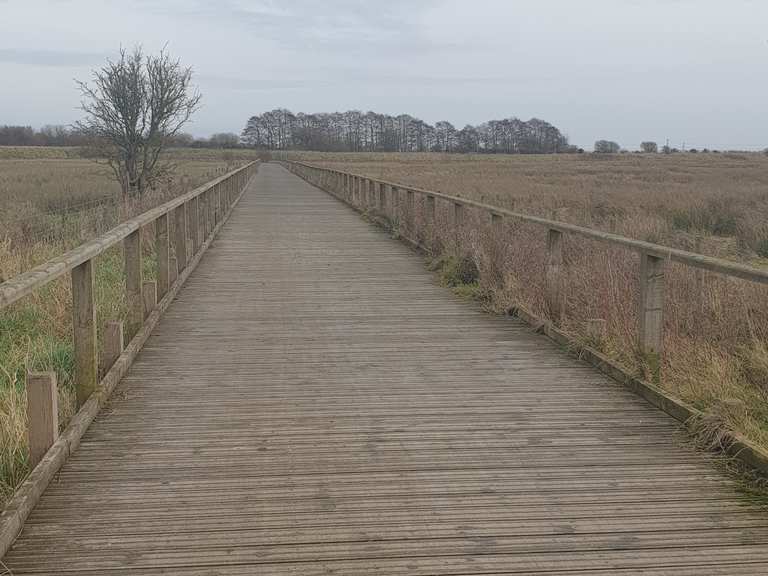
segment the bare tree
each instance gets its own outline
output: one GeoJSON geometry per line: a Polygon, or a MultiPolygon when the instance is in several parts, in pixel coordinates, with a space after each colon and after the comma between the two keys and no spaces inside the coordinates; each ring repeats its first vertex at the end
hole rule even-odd
{"type": "Polygon", "coordinates": [[[656,142],[650,141],[643,141],[640,146],[642,152],[647,153],[658,153],[658,146],[656,142]]]}
{"type": "Polygon", "coordinates": [[[159,163],[162,154],[199,106],[201,96],[191,88],[192,68],[183,68],[178,60],[173,60],[164,49],[157,56],[145,55],[139,46],[130,53],[121,48],[119,60],[109,62],[101,69],[93,72],[92,84],[77,81],[83,97],[81,107],[86,117],[76,125],[98,143],[99,156],[106,158],[122,188],[125,195],[140,195],[159,178],[172,169],[171,165],[159,163]]]}

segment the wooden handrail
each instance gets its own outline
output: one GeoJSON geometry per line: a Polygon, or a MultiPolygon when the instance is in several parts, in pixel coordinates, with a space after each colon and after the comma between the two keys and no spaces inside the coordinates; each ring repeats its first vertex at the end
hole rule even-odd
{"type": "Polygon", "coordinates": [[[12,278],[0,284],[0,310],[28,295],[87,261],[97,256],[124,239],[144,226],[152,223],[160,217],[171,212],[186,204],[191,200],[207,193],[221,184],[253,167],[259,161],[255,161],[227,173],[180,196],[120,224],[106,233],[83,244],[26,272],[12,278]]]}
{"type": "Polygon", "coordinates": [[[768,270],[762,270],[746,265],[665,246],[563,222],[534,216],[512,211],[484,203],[446,194],[388,181],[322,167],[303,162],[289,161],[289,163],[354,178],[362,178],[378,184],[416,193],[429,197],[439,198],[452,203],[480,209],[499,216],[507,217],[544,226],[548,228],[627,248],[662,259],[674,261],[690,266],[759,283],[768,284],[768,270]]]}
{"type": "MultiPolygon", "coordinates": [[[[99,360],[96,315],[95,258],[119,242],[124,242],[124,268],[127,315],[125,324],[126,340],[130,341],[140,330],[160,299],[168,293],[206,241],[211,237],[250,179],[258,165],[257,161],[249,163],[119,225],[106,233],[35,268],[0,284],[0,311],[67,273],[71,274],[72,302],[72,324],[74,359],[74,380],[78,408],[84,405],[98,389],[100,372],[108,372],[120,352],[113,351],[114,345],[104,347],[109,357],[99,360]],[[141,228],[155,224],[155,243],[157,251],[157,282],[143,283],[142,268],[141,228]],[[172,212],[177,226],[174,244],[177,258],[170,258],[169,216],[172,212]],[[192,254],[188,248],[192,239],[192,254]]],[[[122,323],[119,334],[110,336],[123,344],[122,323]]],[[[39,422],[30,422],[30,430],[39,429],[39,422]]],[[[35,445],[37,457],[42,447],[35,445]]],[[[33,414],[47,412],[41,409],[33,414]]]]}
{"type": "Polygon", "coordinates": [[[298,161],[284,161],[289,169],[314,184],[325,188],[342,200],[360,210],[373,210],[394,221],[400,220],[404,212],[408,217],[407,228],[413,227],[415,212],[413,197],[416,193],[426,199],[422,204],[423,215],[433,226],[435,221],[435,204],[438,199],[449,205],[457,238],[465,218],[463,214],[465,206],[480,210],[490,215],[488,222],[495,234],[499,231],[503,217],[543,226],[547,232],[547,256],[544,266],[544,295],[551,319],[558,323],[564,310],[565,296],[562,251],[563,234],[571,234],[632,250],[640,254],[637,348],[644,354],[659,357],[663,347],[663,317],[666,261],[670,261],[757,283],[768,284],[768,271],[724,260],[567,223],[515,212],[480,202],[357,174],[333,169],[298,161]],[[402,193],[406,193],[405,202],[402,193]]]}

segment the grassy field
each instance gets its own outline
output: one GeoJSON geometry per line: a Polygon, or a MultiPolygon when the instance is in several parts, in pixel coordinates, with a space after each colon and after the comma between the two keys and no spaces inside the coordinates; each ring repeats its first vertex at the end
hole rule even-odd
{"type": "MultiPolygon", "coordinates": [[[[768,264],[768,155],[737,154],[490,156],[307,153],[294,156],[314,163],[477,200],[522,212],[564,221],[762,267],[768,264]]],[[[591,344],[638,374],[659,383],[675,395],[703,410],[707,416],[699,423],[703,442],[717,443],[723,430],[738,431],[768,449],[768,290],[764,287],[672,264],[667,269],[663,357],[659,360],[639,354],[636,345],[638,282],[638,256],[626,250],[568,236],[565,247],[567,302],[560,326],[576,340],[591,344]],[[597,339],[585,330],[588,319],[605,319],[606,333],[597,339]]],[[[543,293],[546,231],[535,224],[506,223],[501,244],[490,237],[486,220],[470,211],[467,228],[458,240],[444,232],[452,225],[447,206],[438,211],[438,255],[433,265],[460,293],[484,300],[494,310],[503,311],[520,304],[541,317],[549,316],[543,293]]],[[[402,233],[424,236],[418,229],[402,233]]]]}
{"type": "MultiPolygon", "coordinates": [[[[148,195],[143,203],[127,206],[120,202],[119,186],[110,178],[110,168],[79,157],[77,149],[57,148],[0,148],[0,281],[10,278],[71,248],[111,228],[120,220],[206,182],[256,156],[249,151],[173,150],[169,156],[177,166],[176,176],[148,195]]],[[[27,370],[56,372],[59,383],[60,424],[64,427],[74,411],[72,380],[71,301],[69,281],[64,278],[0,312],[0,505],[28,473],[27,458],[24,377],[27,370]]],[[[98,257],[96,265],[97,311],[99,329],[108,321],[125,317],[122,249],[115,248],[98,257]]],[[[153,242],[144,242],[144,277],[151,280],[155,275],[153,242]]]]}

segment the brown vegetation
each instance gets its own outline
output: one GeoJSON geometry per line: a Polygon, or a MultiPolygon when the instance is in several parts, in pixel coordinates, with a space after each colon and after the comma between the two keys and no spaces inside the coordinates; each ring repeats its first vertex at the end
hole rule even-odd
{"type": "MultiPolygon", "coordinates": [[[[768,158],[756,154],[523,156],[359,155],[302,154],[302,159],[321,165],[481,201],[517,211],[596,228],[640,239],[764,267],[768,244],[768,158]]],[[[628,250],[570,236],[566,238],[564,253],[567,293],[565,313],[558,324],[575,339],[588,342],[638,374],[657,381],[669,391],[707,413],[707,431],[728,430],[740,432],[764,447],[768,447],[768,288],[671,263],[667,268],[664,337],[664,353],[659,363],[638,352],[636,341],[638,286],[638,256],[628,250]],[[597,337],[585,328],[589,319],[605,319],[605,334],[597,337]]],[[[551,317],[543,297],[546,230],[537,225],[506,220],[500,242],[491,235],[487,215],[468,209],[462,234],[454,234],[450,206],[438,201],[436,230],[429,231],[418,218],[422,207],[414,206],[415,225],[411,231],[404,221],[395,231],[435,245],[443,275],[464,293],[484,299],[491,308],[502,311],[521,304],[541,317],[551,317]],[[478,269],[476,281],[452,280],[468,271],[467,259],[478,269]]]]}
{"type": "MultiPolygon", "coordinates": [[[[16,275],[110,229],[121,219],[195,187],[254,157],[250,151],[185,150],[172,152],[171,157],[178,167],[178,176],[165,182],[164,186],[147,195],[143,203],[126,205],[119,201],[120,189],[105,166],[77,157],[76,149],[36,148],[0,148],[0,281],[16,275]]],[[[0,505],[28,473],[24,376],[27,371],[52,371],[57,374],[59,385],[59,426],[64,427],[74,411],[73,364],[70,285],[68,279],[60,279],[0,312],[0,505]]],[[[123,285],[123,251],[114,247],[100,256],[96,266],[97,318],[100,329],[107,321],[125,318],[126,306],[123,285]]],[[[144,278],[154,279],[155,269],[153,248],[144,248],[144,278]]]]}

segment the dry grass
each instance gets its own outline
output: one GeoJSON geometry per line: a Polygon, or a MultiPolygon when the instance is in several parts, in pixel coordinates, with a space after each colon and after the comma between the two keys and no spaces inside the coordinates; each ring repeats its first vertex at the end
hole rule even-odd
{"type": "MultiPolygon", "coordinates": [[[[69,149],[45,148],[0,148],[0,281],[14,276],[114,226],[120,219],[192,188],[253,157],[252,153],[203,150],[173,151],[173,158],[179,165],[177,177],[149,196],[143,206],[126,206],[114,200],[119,196],[119,187],[110,179],[108,168],[80,158],[69,149]]],[[[59,386],[60,423],[64,427],[75,410],[72,378],[73,358],[71,336],[71,294],[68,280],[63,278],[0,312],[0,505],[28,474],[24,378],[27,370],[57,372],[59,386]]],[[[99,330],[107,321],[125,318],[125,306],[122,250],[114,248],[98,257],[96,263],[97,313],[99,330]]],[[[155,275],[153,241],[144,243],[144,277],[151,280],[155,275]]]]}
{"type": "MultiPolygon", "coordinates": [[[[768,160],[764,155],[704,154],[693,155],[549,156],[360,155],[302,154],[303,159],[327,166],[478,200],[527,213],[565,221],[765,267],[768,248],[768,160]]],[[[636,304],[638,297],[638,257],[632,251],[567,236],[565,250],[567,298],[565,315],[559,325],[577,341],[591,343],[632,371],[659,382],[665,389],[706,412],[706,425],[700,427],[715,444],[724,430],[738,431],[768,450],[768,288],[673,264],[668,265],[665,311],[664,353],[660,361],[645,357],[636,348],[636,304]],[[605,319],[606,335],[597,341],[585,332],[587,319],[605,319]]],[[[550,315],[543,297],[546,236],[541,226],[506,221],[501,239],[491,236],[486,215],[468,209],[466,225],[460,236],[454,233],[448,206],[438,204],[438,228],[431,229],[417,216],[423,212],[417,202],[412,230],[402,221],[398,231],[432,244],[441,256],[440,267],[467,259],[478,269],[477,278],[462,292],[485,299],[491,308],[502,311],[521,304],[542,318],[550,315]]]]}

